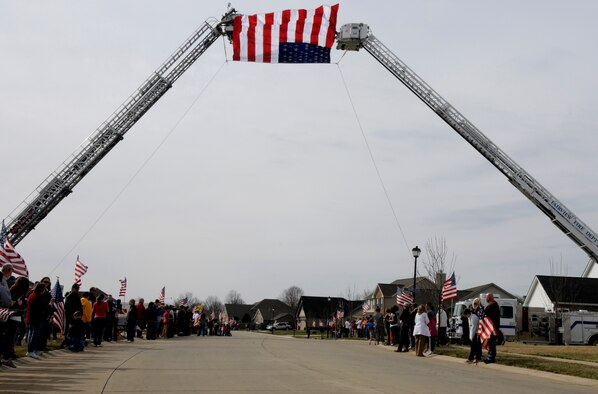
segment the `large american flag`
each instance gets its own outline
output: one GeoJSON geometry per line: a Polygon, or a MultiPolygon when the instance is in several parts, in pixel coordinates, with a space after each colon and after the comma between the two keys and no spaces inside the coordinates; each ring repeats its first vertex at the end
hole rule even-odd
{"type": "Polygon", "coordinates": [[[362,307],[363,312],[364,314],[368,312],[370,309],[369,303],[365,302],[362,307]]]}
{"type": "Polygon", "coordinates": [[[453,273],[444,283],[442,289],[441,301],[449,300],[457,297],[457,292],[456,281],[454,271],[453,273]]]}
{"type": "Polygon", "coordinates": [[[274,63],[330,63],[330,50],[334,43],[339,5],[330,6],[321,6],[313,10],[287,10],[263,14],[247,15],[240,15],[235,17],[233,23],[233,61],[240,61],[274,63]]]}
{"type": "Polygon", "coordinates": [[[480,320],[478,330],[478,337],[479,337],[483,347],[488,350],[488,341],[492,335],[497,336],[497,331],[495,325],[489,317],[485,316],[484,318],[480,320]]]}
{"type": "Polygon", "coordinates": [[[413,303],[414,299],[412,295],[405,289],[404,288],[401,292],[397,287],[396,300],[397,305],[404,307],[405,306],[409,304],[413,303]]]}
{"type": "Polygon", "coordinates": [[[64,300],[62,288],[59,282],[58,277],[51,293],[54,310],[52,320],[55,325],[59,328],[61,333],[64,334],[65,330],[65,319],[64,300]]]}
{"type": "Polygon", "coordinates": [[[15,251],[14,247],[9,240],[7,230],[3,219],[2,224],[0,232],[0,267],[8,263],[12,264],[14,269],[14,273],[21,276],[28,278],[29,276],[28,270],[25,262],[23,258],[15,251]]]}
{"type": "Polygon", "coordinates": [[[88,266],[87,266],[81,262],[79,256],[77,256],[77,258],[75,266],[75,281],[78,285],[82,285],[81,277],[87,272],[88,268],[88,266]]]}
{"type": "Polygon", "coordinates": [[[118,281],[120,282],[119,297],[123,297],[126,296],[127,282],[126,276],[124,279],[118,281]]]}
{"type": "Polygon", "coordinates": [[[164,305],[165,301],[165,288],[164,286],[161,290],[158,298],[160,305],[164,305]]]}

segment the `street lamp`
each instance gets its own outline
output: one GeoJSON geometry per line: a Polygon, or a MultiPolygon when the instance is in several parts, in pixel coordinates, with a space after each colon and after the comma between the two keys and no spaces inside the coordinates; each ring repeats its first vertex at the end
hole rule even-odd
{"type": "Polygon", "coordinates": [[[332,298],[328,297],[328,304],[326,321],[327,329],[327,339],[329,338],[330,330],[330,307],[331,299],[332,298]]]}
{"type": "Polygon", "coordinates": [[[413,286],[413,301],[415,305],[416,282],[417,266],[417,260],[420,255],[421,251],[419,247],[417,245],[416,247],[412,249],[412,254],[414,258],[414,265],[413,286]]]}

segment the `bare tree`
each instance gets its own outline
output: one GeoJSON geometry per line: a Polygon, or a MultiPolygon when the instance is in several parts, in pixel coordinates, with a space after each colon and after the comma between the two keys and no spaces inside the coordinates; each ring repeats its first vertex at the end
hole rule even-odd
{"type": "Polygon", "coordinates": [[[209,296],[205,299],[204,304],[204,311],[211,311],[215,312],[224,310],[224,306],[223,304],[217,296],[209,296]]]}
{"type": "Polygon", "coordinates": [[[234,290],[230,290],[225,297],[224,302],[226,304],[244,304],[244,302],[242,298],[240,293],[234,290]]]}
{"type": "Polygon", "coordinates": [[[372,296],[373,290],[369,289],[364,289],[360,294],[360,299],[366,300],[370,298],[372,296]]]}
{"type": "Polygon", "coordinates": [[[299,287],[294,285],[283,291],[283,293],[279,296],[279,300],[280,300],[289,306],[294,312],[298,306],[300,299],[304,294],[304,291],[299,287]]]}
{"type": "Polygon", "coordinates": [[[547,290],[552,298],[554,317],[556,319],[553,332],[555,340],[558,340],[559,336],[559,327],[562,325],[563,313],[567,311],[565,305],[572,307],[571,303],[575,302],[575,301],[579,295],[579,288],[571,284],[571,280],[568,276],[568,266],[563,263],[562,255],[557,263],[552,256],[549,260],[551,277],[549,281],[547,290]]]}
{"type": "Polygon", "coordinates": [[[359,296],[359,291],[358,293],[357,289],[355,282],[352,286],[350,285],[342,292],[338,295],[341,297],[346,299],[347,300],[357,300],[359,296]]]}
{"type": "Polygon", "coordinates": [[[443,283],[448,273],[454,271],[456,260],[454,253],[449,253],[447,243],[445,237],[434,237],[426,241],[425,248],[426,257],[422,259],[422,263],[426,272],[428,279],[434,283],[435,283],[438,290],[434,301],[437,306],[441,301],[441,291],[443,283]]]}

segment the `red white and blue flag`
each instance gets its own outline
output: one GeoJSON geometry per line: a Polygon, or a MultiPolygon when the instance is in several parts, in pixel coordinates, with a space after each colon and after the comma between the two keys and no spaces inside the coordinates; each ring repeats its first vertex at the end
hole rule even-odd
{"type": "Polygon", "coordinates": [[[160,305],[164,305],[165,301],[165,287],[163,287],[160,292],[158,299],[160,305]]]}
{"type": "Polygon", "coordinates": [[[119,297],[123,297],[126,296],[127,281],[126,276],[123,280],[119,280],[120,284],[119,295],[119,297]]]}
{"type": "Polygon", "coordinates": [[[179,306],[187,306],[188,304],[188,297],[186,297],[181,299],[180,299],[178,303],[179,306]]]}
{"type": "Polygon", "coordinates": [[[442,289],[441,301],[449,300],[457,297],[457,292],[456,281],[454,271],[453,273],[444,283],[442,289]]]}
{"type": "Polygon", "coordinates": [[[58,278],[51,292],[52,297],[52,301],[54,308],[54,312],[52,317],[52,321],[59,329],[61,334],[65,334],[65,321],[64,298],[62,288],[59,282],[58,278]]]}
{"type": "Polygon", "coordinates": [[[488,348],[488,342],[491,336],[492,335],[497,336],[497,331],[495,325],[489,317],[485,317],[480,320],[478,330],[478,337],[479,337],[483,347],[487,350],[488,348]]]}
{"type": "Polygon", "coordinates": [[[368,312],[370,309],[369,303],[365,302],[362,307],[363,312],[364,314],[368,312]]]}
{"type": "Polygon", "coordinates": [[[239,15],[234,18],[233,25],[233,61],[241,61],[271,63],[330,63],[330,50],[334,43],[339,4],[331,6],[321,6],[313,10],[287,10],[263,14],[247,15],[239,15]]]}
{"type": "Polygon", "coordinates": [[[412,295],[405,289],[403,289],[400,293],[398,288],[397,287],[396,300],[397,305],[404,307],[409,304],[413,303],[414,299],[412,295]]]}
{"type": "Polygon", "coordinates": [[[28,278],[29,276],[27,267],[25,262],[23,258],[15,251],[14,247],[11,243],[8,238],[8,233],[3,220],[0,232],[0,268],[5,264],[9,263],[13,265],[15,275],[16,274],[28,278]]]}
{"type": "Polygon", "coordinates": [[[88,268],[88,266],[87,266],[81,262],[79,256],[77,256],[76,264],[75,269],[75,281],[78,285],[82,285],[81,277],[87,272],[88,268]]]}

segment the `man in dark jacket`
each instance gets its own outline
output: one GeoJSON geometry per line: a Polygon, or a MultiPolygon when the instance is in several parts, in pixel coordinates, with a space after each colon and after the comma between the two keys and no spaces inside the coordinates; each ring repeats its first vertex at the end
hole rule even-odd
{"type": "MultiPolygon", "coordinates": [[[[75,283],[72,286],[70,293],[66,296],[64,304],[65,312],[65,318],[66,322],[65,327],[68,328],[73,322],[75,312],[82,314],[82,306],[79,293],[79,285],[75,283]]],[[[61,347],[65,346],[66,342],[63,341],[61,347]]]]}
{"type": "MultiPolygon", "coordinates": [[[[500,329],[500,310],[499,306],[495,300],[492,293],[488,293],[486,296],[487,305],[484,311],[486,317],[490,318],[498,334],[498,330],[500,329]]],[[[486,360],[483,361],[486,363],[496,363],[496,351],[497,335],[491,335],[488,344],[488,354],[486,360]]]]}

